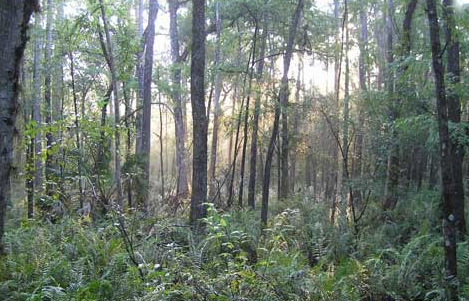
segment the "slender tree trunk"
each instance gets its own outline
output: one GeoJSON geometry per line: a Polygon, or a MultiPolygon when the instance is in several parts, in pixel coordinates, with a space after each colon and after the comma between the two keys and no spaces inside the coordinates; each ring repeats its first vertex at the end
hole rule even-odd
{"type": "Polygon", "coordinates": [[[216,39],[215,58],[214,62],[215,74],[215,82],[214,87],[215,91],[214,100],[214,113],[213,128],[211,149],[210,164],[209,168],[210,190],[209,188],[210,195],[209,199],[212,201],[216,193],[217,188],[215,183],[217,155],[218,139],[219,124],[220,106],[220,98],[222,86],[221,77],[219,67],[221,59],[221,40],[221,19],[219,9],[219,4],[218,1],[215,5],[216,25],[216,39]]]}
{"type": "Polygon", "coordinates": [[[12,168],[13,148],[13,136],[14,136],[18,102],[17,101],[19,90],[19,77],[20,67],[27,39],[27,30],[31,14],[39,8],[38,2],[33,0],[18,0],[16,1],[4,1],[0,2],[0,35],[2,38],[2,43],[0,43],[0,129],[0,255],[5,253],[3,242],[5,219],[9,186],[10,176],[12,168]]]}
{"type": "Polygon", "coordinates": [[[120,118],[120,109],[119,102],[118,83],[117,76],[114,59],[112,44],[111,38],[108,26],[105,9],[103,4],[103,0],[99,0],[106,42],[108,57],[109,68],[111,73],[111,80],[113,89],[114,101],[115,127],[115,171],[115,175],[117,198],[117,205],[119,206],[118,210],[121,211],[123,205],[122,200],[123,202],[121,179],[121,163],[120,140],[120,134],[119,130],[120,118]]]}
{"type": "Polygon", "coordinates": [[[448,282],[448,300],[458,300],[457,289],[454,284],[457,276],[456,243],[456,232],[454,200],[455,193],[453,183],[453,178],[451,152],[450,148],[451,142],[448,126],[448,104],[445,91],[445,75],[443,63],[442,64],[440,37],[436,3],[436,0],[426,0],[427,8],[427,14],[429,23],[432,58],[433,72],[435,80],[435,91],[437,103],[440,161],[442,181],[442,208],[443,218],[442,222],[445,256],[445,271],[448,282]]]}
{"type": "MultiPolygon", "coordinates": [[[[460,125],[461,117],[461,110],[460,99],[457,86],[460,82],[460,58],[459,41],[456,27],[456,23],[454,13],[454,0],[443,0],[443,29],[445,37],[445,41],[447,46],[446,56],[447,60],[447,72],[448,84],[447,91],[448,117],[450,122],[458,126],[460,125]]],[[[464,241],[466,233],[465,206],[464,189],[462,170],[463,166],[464,152],[463,145],[451,138],[450,145],[450,155],[452,162],[453,179],[452,183],[453,187],[453,203],[455,215],[455,222],[459,238],[464,241]]]]}
{"type": "Polygon", "coordinates": [[[261,85],[263,81],[264,64],[264,60],[266,49],[268,30],[267,15],[264,11],[263,26],[261,40],[261,44],[258,59],[256,74],[256,84],[255,99],[253,119],[250,155],[250,168],[248,192],[248,204],[251,209],[255,209],[255,194],[256,186],[257,164],[258,143],[259,121],[261,107],[262,89],[261,85]]]}
{"type": "Polygon", "coordinates": [[[159,111],[160,127],[159,136],[160,156],[160,167],[161,187],[161,193],[162,201],[164,201],[165,195],[165,179],[164,174],[165,176],[164,167],[164,154],[163,133],[163,118],[162,107],[163,106],[159,105],[159,111]]]}
{"type": "MultiPolygon", "coordinates": [[[[143,57],[145,49],[145,40],[143,26],[144,18],[143,20],[144,4],[144,0],[136,0],[137,30],[138,37],[140,45],[140,49],[137,53],[137,62],[136,69],[138,85],[136,107],[138,108],[143,106],[144,82],[144,57],[143,57]]],[[[136,128],[136,153],[140,152],[142,148],[142,125],[143,111],[139,110],[136,114],[135,124],[136,128]]]]}
{"type": "Polygon", "coordinates": [[[242,154],[241,159],[240,178],[238,202],[238,205],[241,209],[243,206],[244,184],[245,166],[247,145],[248,141],[249,117],[249,111],[252,86],[252,82],[254,73],[255,61],[257,46],[258,25],[256,22],[253,39],[252,53],[251,58],[251,66],[247,69],[249,73],[249,78],[248,83],[247,94],[246,107],[244,119],[244,128],[242,154]]]}
{"type": "MultiPolygon", "coordinates": [[[[130,125],[130,116],[132,108],[132,102],[130,98],[128,86],[124,81],[122,87],[124,99],[125,111],[125,116],[124,123],[126,131],[126,162],[128,162],[132,154],[131,148],[132,146],[132,137],[130,125]]],[[[132,180],[130,176],[128,176],[126,182],[127,202],[130,209],[133,205],[132,198],[132,180]]]]}
{"type": "MultiPolygon", "coordinates": [[[[390,128],[391,140],[389,147],[385,194],[384,209],[385,211],[394,208],[397,202],[398,197],[399,175],[400,171],[399,152],[399,142],[396,128],[390,128]]],[[[394,7],[393,0],[387,0],[387,41],[386,45],[387,49],[386,57],[387,63],[387,83],[388,97],[390,100],[389,121],[392,126],[399,116],[399,101],[394,92],[394,74],[392,66],[394,62],[393,47],[393,29],[394,23],[393,19],[394,7]]]]}
{"type": "Polygon", "coordinates": [[[41,87],[42,79],[41,81],[42,67],[41,61],[42,43],[42,21],[41,14],[35,14],[35,35],[33,76],[34,80],[34,98],[33,119],[36,124],[36,130],[34,151],[35,163],[35,178],[34,182],[35,192],[35,197],[38,198],[42,192],[42,175],[43,171],[42,156],[42,138],[41,131],[42,133],[41,94],[42,96],[41,87]]]}
{"type": "Polygon", "coordinates": [[[270,174],[274,150],[279,128],[279,123],[281,106],[285,104],[288,92],[288,74],[290,66],[293,49],[293,45],[298,25],[304,5],[304,0],[298,0],[298,1],[292,21],[290,25],[287,45],[283,61],[283,74],[279,94],[279,101],[275,110],[275,116],[271,139],[270,140],[266,158],[266,163],[264,173],[264,179],[262,193],[261,221],[264,226],[267,222],[270,181],[270,174]]]}
{"type": "Polygon", "coordinates": [[[177,183],[176,193],[177,197],[185,197],[188,192],[188,181],[187,176],[188,172],[187,161],[187,153],[185,145],[186,129],[184,119],[183,108],[186,106],[182,99],[181,92],[182,87],[181,82],[181,62],[177,19],[177,15],[179,3],[177,0],[169,0],[170,25],[171,56],[173,65],[171,77],[172,77],[172,83],[171,96],[174,103],[173,109],[174,113],[176,147],[177,183]]]}
{"type": "Polygon", "coordinates": [[[151,94],[152,80],[153,60],[155,32],[155,23],[158,11],[158,0],[150,0],[149,5],[149,12],[148,25],[146,31],[146,38],[144,70],[144,82],[143,105],[142,128],[142,146],[141,153],[144,164],[143,166],[144,178],[144,195],[143,202],[144,210],[147,211],[149,203],[149,196],[150,184],[149,180],[150,176],[150,161],[151,139],[151,94]]]}
{"type": "Polygon", "coordinates": [[[78,157],[77,167],[78,171],[79,200],[80,208],[83,208],[83,192],[82,169],[82,155],[83,157],[82,151],[80,133],[79,117],[78,106],[78,99],[76,90],[75,79],[74,58],[72,52],[69,53],[70,65],[70,70],[72,90],[74,110],[75,135],[76,139],[76,146],[79,154],[78,157]]]}
{"type": "Polygon", "coordinates": [[[191,97],[193,128],[193,155],[192,178],[192,189],[190,218],[191,224],[195,225],[202,218],[206,216],[206,210],[203,203],[207,201],[207,129],[205,101],[205,0],[193,0],[192,16],[193,18],[192,22],[191,73],[191,97]]]}
{"type": "MultiPolygon", "coordinates": [[[[53,0],[47,0],[47,12],[46,35],[45,60],[45,92],[44,96],[46,116],[45,121],[50,128],[52,125],[52,97],[51,99],[52,91],[51,87],[52,69],[52,33],[53,11],[53,0]]],[[[45,167],[46,185],[46,194],[50,196],[53,194],[52,187],[51,185],[53,180],[54,167],[53,165],[54,161],[52,152],[53,152],[52,148],[54,143],[53,135],[50,129],[46,132],[46,143],[47,147],[45,167]]]]}
{"type": "Polygon", "coordinates": [[[355,145],[355,153],[353,174],[354,178],[358,177],[360,174],[362,164],[363,144],[363,138],[364,132],[363,128],[364,124],[364,108],[363,110],[364,103],[368,97],[367,93],[366,74],[366,55],[368,39],[368,34],[367,19],[366,8],[365,3],[361,0],[362,7],[359,14],[360,24],[359,51],[360,51],[359,58],[359,85],[361,96],[361,101],[359,110],[358,123],[355,145]]]}

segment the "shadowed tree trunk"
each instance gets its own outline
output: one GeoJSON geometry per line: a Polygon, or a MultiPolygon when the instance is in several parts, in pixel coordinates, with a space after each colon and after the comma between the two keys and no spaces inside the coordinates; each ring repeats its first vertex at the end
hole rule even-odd
{"type": "MultiPolygon", "coordinates": [[[[461,108],[460,99],[457,86],[460,82],[460,60],[458,35],[456,31],[456,27],[454,13],[454,5],[453,0],[443,0],[443,29],[446,43],[447,71],[448,84],[447,89],[448,117],[450,122],[457,126],[460,126],[461,116],[461,108]]],[[[464,151],[463,146],[457,141],[453,141],[456,139],[451,139],[450,143],[450,147],[453,175],[453,203],[455,215],[455,222],[459,237],[463,241],[466,234],[465,205],[463,179],[462,174],[464,151]]]]}
{"type": "Polygon", "coordinates": [[[450,146],[451,142],[448,125],[448,104],[445,91],[445,80],[444,67],[442,61],[442,57],[440,39],[440,31],[435,0],[426,0],[427,8],[427,14],[429,23],[432,58],[433,72],[435,80],[435,90],[437,105],[438,126],[439,138],[440,162],[442,181],[442,225],[445,255],[445,272],[448,283],[448,300],[458,300],[457,288],[455,282],[457,276],[456,245],[456,233],[454,199],[455,195],[453,181],[452,162],[450,146]]]}
{"type": "Polygon", "coordinates": [[[278,99],[278,104],[276,104],[274,123],[266,157],[263,186],[262,191],[262,197],[261,220],[264,226],[267,222],[270,181],[270,174],[273,156],[279,128],[279,123],[281,106],[285,105],[288,94],[288,74],[290,66],[293,49],[294,40],[296,33],[298,24],[300,20],[302,11],[304,6],[304,0],[298,0],[298,3],[296,7],[292,21],[290,25],[288,39],[283,60],[283,74],[278,99]]]}
{"type": "Polygon", "coordinates": [[[191,99],[193,126],[193,155],[192,178],[192,188],[190,218],[191,225],[194,225],[207,214],[203,203],[207,201],[207,120],[205,102],[205,0],[193,0],[192,15],[192,20],[191,75],[191,99]]]}
{"type": "Polygon", "coordinates": [[[18,0],[14,1],[0,1],[0,35],[2,38],[2,43],[0,43],[0,255],[5,253],[3,242],[6,209],[9,186],[10,175],[12,167],[13,149],[13,136],[14,136],[18,102],[17,101],[19,90],[19,74],[20,66],[27,40],[27,30],[31,14],[39,8],[38,1],[32,0],[18,0]]]}

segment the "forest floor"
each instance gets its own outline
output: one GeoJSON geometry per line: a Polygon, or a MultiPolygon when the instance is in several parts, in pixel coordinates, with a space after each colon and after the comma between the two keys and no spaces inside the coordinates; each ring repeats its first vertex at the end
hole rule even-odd
{"type": "MultiPolygon", "coordinates": [[[[443,252],[439,221],[430,217],[437,216],[439,193],[425,190],[401,202],[391,215],[389,222],[383,224],[378,206],[370,205],[356,235],[344,217],[333,225],[329,222],[327,206],[306,196],[298,196],[286,202],[272,204],[272,213],[267,228],[261,231],[258,211],[240,210],[220,214],[212,207],[205,221],[205,234],[194,233],[186,223],[187,219],[164,216],[149,217],[139,213],[125,212],[120,219],[116,214],[108,214],[105,218],[93,219],[89,217],[65,216],[54,223],[46,221],[9,218],[6,240],[9,255],[0,260],[0,300],[276,300],[445,300],[443,269],[443,252]]],[[[459,285],[462,298],[469,298],[469,243],[459,243],[459,285]]],[[[24,209],[19,206],[10,211],[10,216],[21,215],[24,209]]]]}

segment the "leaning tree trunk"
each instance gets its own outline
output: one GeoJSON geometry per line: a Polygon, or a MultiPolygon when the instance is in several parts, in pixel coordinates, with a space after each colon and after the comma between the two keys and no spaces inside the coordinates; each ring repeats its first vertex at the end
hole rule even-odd
{"type": "Polygon", "coordinates": [[[104,30],[105,34],[108,58],[107,60],[111,74],[111,83],[113,88],[114,98],[115,130],[114,128],[115,138],[115,175],[117,198],[118,211],[122,210],[123,200],[121,180],[121,168],[120,135],[119,129],[120,119],[120,110],[119,101],[118,84],[117,75],[115,67],[114,57],[113,52],[112,43],[108,26],[105,9],[103,4],[103,0],[99,0],[104,30]]]}
{"type": "Polygon", "coordinates": [[[181,84],[181,61],[177,19],[177,15],[179,4],[178,0],[168,0],[170,17],[170,32],[172,67],[171,79],[172,83],[171,96],[174,104],[173,105],[175,129],[176,153],[176,165],[177,169],[176,186],[176,197],[185,197],[188,192],[188,181],[187,176],[188,172],[187,161],[187,153],[185,145],[186,133],[183,110],[183,102],[181,94],[182,85],[181,84]]]}
{"type": "Polygon", "coordinates": [[[25,47],[27,40],[27,30],[31,14],[38,9],[38,1],[34,0],[18,0],[14,1],[0,1],[0,35],[2,38],[2,43],[0,43],[0,255],[5,252],[3,245],[4,227],[10,176],[12,167],[13,149],[13,138],[15,130],[15,124],[17,113],[17,101],[19,89],[19,70],[25,47]]]}
{"type": "Polygon", "coordinates": [[[435,88],[438,123],[440,158],[440,162],[442,182],[442,204],[443,218],[442,222],[445,256],[445,271],[448,282],[448,300],[458,300],[457,288],[455,285],[457,275],[456,246],[456,233],[454,199],[455,193],[453,183],[452,160],[450,147],[451,141],[448,124],[448,104],[446,96],[444,67],[441,58],[440,32],[435,0],[426,0],[427,6],[427,10],[430,32],[433,72],[435,80],[435,88]]]}
{"type": "Polygon", "coordinates": [[[194,225],[198,223],[200,219],[206,216],[206,210],[204,204],[207,200],[207,120],[205,104],[205,0],[193,0],[192,17],[193,17],[192,24],[191,71],[191,99],[193,126],[193,155],[192,178],[192,189],[190,213],[190,222],[194,225]]]}
{"type": "Polygon", "coordinates": [[[289,29],[289,34],[283,62],[283,75],[278,98],[279,102],[276,107],[275,112],[275,116],[273,128],[268,148],[266,159],[262,192],[262,197],[261,220],[264,225],[267,223],[268,206],[270,182],[270,174],[274,150],[278,134],[281,105],[286,103],[286,99],[288,95],[288,74],[292,57],[294,40],[304,5],[304,0],[298,0],[298,3],[296,7],[292,22],[289,29]]]}

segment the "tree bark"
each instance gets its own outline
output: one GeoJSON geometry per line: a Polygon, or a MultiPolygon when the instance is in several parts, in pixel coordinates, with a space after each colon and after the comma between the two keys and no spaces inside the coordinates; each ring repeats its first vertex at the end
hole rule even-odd
{"type": "Polygon", "coordinates": [[[13,136],[14,136],[18,102],[17,101],[19,90],[19,70],[27,40],[27,30],[31,14],[39,9],[38,1],[34,0],[18,0],[16,1],[4,1],[0,2],[0,35],[2,38],[2,43],[0,43],[0,149],[0,255],[5,253],[3,242],[4,230],[10,175],[12,168],[13,146],[13,136]]]}
{"type": "Polygon", "coordinates": [[[298,0],[292,21],[289,28],[289,34],[284,57],[283,60],[283,74],[278,99],[278,103],[275,110],[275,116],[273,128],[267,152],[264,173],[264,178],[262,192],[262,197],[261,220],[262,224],[266,225],[267,221],[270,181],[270,174],[274,150],[278,135],[280,114],[281,106],[285,104],[288,93],[288,74],[290,66],[293,49],[294,40],[296,33],[298,24],[300,20],[302,11],[304,6],[304,0],[298,0]]]}
{"type": "Polygon", "coordinates": [[[207,122],[205,102],[205,0],[192,0],[193,5],[192,10],[192,20],[191,75],[191,99],[193,126],[193,155],[192,178],[192,191],[191,200],[190,221],[192,225],[198,224],[201,218],[205,217],[206,211],[205,206],[202,204],[207,201],[207,122]]]}
{"type": "MultiPolygon", "coordinates": [[[[460,82],[460,56],[459,43],[455,21],[453,0],[443,0],[443,29],[445,37],[445,41],[447,46],[446,56],[447,60],[447,76],[448,80],[447,93],[448,115],[449,121],[456,126],[460,126],[461,116],[461,108],[460,99],[457,86],[460,82]]],[[[464,241],[466,231],[464,189],[462,171],[463,166],[464,152],[463,146],[456,140],[451,138],[450,145],[450,156],[452,160],[453,180],[453,203],[455,215],[455,222],[459,238],[464,241]]]]}
{"type": "Polygon", "coordinates": [[[457,276],[456,243],[456,232],[454,200],[455,193],[453,185],[453,178],[451,152],[450,148],[451,142],[448,126],[448,104],[445,91],[445,77],[442,57],[440,40],[439,25],[435,0],[426,0],[427,8],[427,14],[429,23],[433,72],[435,80],[435,95],[436,93],[439,140],[440,162],[442,181],[442,220],[444,244],[445,256],[445,271],[448,282],[448,300],[458,300],[457,289],[454,284],[457,276]]]}

